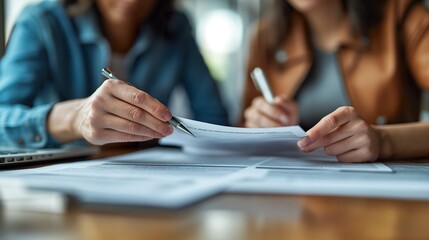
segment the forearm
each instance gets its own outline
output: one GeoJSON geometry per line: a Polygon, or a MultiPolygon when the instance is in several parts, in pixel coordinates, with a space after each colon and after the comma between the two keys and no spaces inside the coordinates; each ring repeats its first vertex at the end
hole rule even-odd
{"type": "Polygon", "coordinates": [[[412,158],[429,156],[429,122],[423,122],[417,123],[402,124],[379,126],[373,126],[378,131],[380,135],[382,140],[380,157],[381,159],[394,158],[412,158]]]}
{"type": "Polygon", "coordinates": [[[65,143],[80,139],[83,137],[77,130],[76,132],[75,122],[77,115],[78,110],[80,109],[83,103],[83,99],[76,99],[78,100],[73,100],[59,103],[55,104],[48,116],[47,121],[47,128],[49,133],[58,141],[62,143],[65,143]]]}

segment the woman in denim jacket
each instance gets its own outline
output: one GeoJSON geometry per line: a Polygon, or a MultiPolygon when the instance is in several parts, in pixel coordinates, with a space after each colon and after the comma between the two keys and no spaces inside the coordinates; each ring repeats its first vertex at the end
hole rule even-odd
{"type": "Polygon", "coordinates": [[[174,130],[167,122],[173,116],[165,105],[169,102],[172,91],[177,86],[183,86],[189,98],[195,119],[218,124],[227,124],[227,114],[221,102],[217,88],[198,50],[187,18],[182,14],[174,10],[172,0],[131,0],[127,1],[111,0],[67,0],[62,2],[50,1],[27,7],[18,18],[0,66],[0,145],[39,148],[56,146],[76,140],[83,139],[92,144],[98,145],[115,142],[143,141],[168,135],[174,130]],[[110,67],[122,81],[104,79],[100,72],[106,66],[110,67]]]}

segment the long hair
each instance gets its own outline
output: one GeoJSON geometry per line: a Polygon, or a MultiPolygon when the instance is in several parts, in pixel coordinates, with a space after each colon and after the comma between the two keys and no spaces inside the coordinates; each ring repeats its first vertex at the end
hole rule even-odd
{"type": "MultiPolygon", "coordinates": [[[[159,34],[167,38],[171,38],[174,33],[169,27],[170,19],[174,12],[175,11],[174,6],[175,0],[158,0],[151,14],[148,16],[147,21],[155,33],[159,34]]],[[[97,12],[99,11],[96,7],[95,0],[61,0],[68,13],[72,16],[75,16],[83,13],[93,7],[97,12]]]]}
{"type": "MultiPolygon", "coordinates": [[[[344,7],[351,22],[353,33],[363,37],[370,37],[370,32],[374,25],[380,22],[382,18],[382,7],[386,0],[341,0],[344,7]]],[[[296,10],[289,4],[287,0],[274,0],[273,13],[268,20],[265,36],[267,36],[267,51],[268,57],[274,56],[287,35],[291,25],[291,16],[296,10]]]]}

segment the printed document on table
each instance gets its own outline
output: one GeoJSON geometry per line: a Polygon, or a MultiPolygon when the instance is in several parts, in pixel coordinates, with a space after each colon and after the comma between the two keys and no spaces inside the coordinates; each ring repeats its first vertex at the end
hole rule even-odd
{"type": "MultiPolygon", "coordinates": [[[[9,189],[15,190],[19,188],[60,192],[73,196],[82,203],[133,206],[146,206],[170,208],[182,207],[225,191],[264,193],[276,193],[325,194],[352,195],[356,193],[365,196],[366,189],[370,188],[380,196],[397,193],[383,192],[383,185],[375,185],[375,181],[389,182],[397,176],[391,169],[382,163],[344,164],[317,154],[290,155],[289,157],[269,156],[223,155],[194,154],[182,151],[176,148],[155,148],[99,160],[59,164],[46,167],[13,171],[0,171],[0,195],[9,189]],[[366,184],[358,184],[360,179],[364,179],[366,184]]],[[[397,194],[407,195],[403,191],[411,194],[421,190],[420,185],[411,184],[413,188],[407,188],[397,194]]],[[[423,176],[410,175],[419,180],[423,176]]],[[[390,186],[399,186],[390,182],[390,186]]]]}
{"type": "MultiPolygon", "coordinates": [[[[327,171],[323,170],[309,171],[306,169],[289,169],[284,167],[276,168],[277,163],[284,165],[293,163],[288,161],[282,161],[279,160],[274,163],[269,161],[258,166],[258,169],[268,169],[269,171],[264,178],[254,179],[245,179],[239,180],[233,184],[229,190],[230,192],[241,193],[292,194],[346,196],[409,199],[429,199],[429,164],[404,162],[395,161],[391,163],[363,163],[367,168],[371,164],[379,164],[390,170],[389,172],[383,171],[350,171],[344,167],[344,171],[327,171]]],[[[357,164],[349,164],[346,166],[355,167],[362,167],[361,163],[357,164]]]]}
{"type": "MultiPolygon", "coordinates": [[[[319,170],[342,171],[383,172],[392,172],[390,168],[379,162],[354,164],[339,163],[335,157],[329,156],[324,153],[323,149],[319,149],[311,153],[304,153],[297,148],[297,141],[306,136],[306,134],[301,127],[297,126],[270,128],[242,128],[221,126],[182,118],[179,118],[196,137],[190,136],[180,131],[176,131],[171,135],[160,140],[161,145],[171,145],[181,147],[184,152],[192,154],[229,156],[229,161],[233,155],[264,156],[270,156],[269,161],[260,166],[270,169],[298,169],[319,170]]],[[[222,162],[224,158],[216,158],[219,160],[213,160],[214,165],[218,161],[222,162]]]]}
{"type": "Polygon", "coordinates": [[[181,146],[185,152],[212,154],[234,154],[259,155],[281,153],[295,153],[300,151],[296,145],[298,140],[306,136],[306,134],[301,127],[297,126],[270,128],[242,128],[221,126],[192,120],[183,118],[179,118],[196,137],[190,136],[180,131],[175,130],[173,134],[160,140],[161,145],[181,146]]]}
{"type": "Polygon", "coordinates": [[[7,171],[0,171],[0,195],[5,194],[10,190],[24,189],[60,192],[74,197],[83,204],[95,204],[131,206],[143,206],[169,208],[177,208],[185,206],[222,192],[234,182],[242,178],[252,178],[256,176],[253,166],[230,167],[226,166],[213,167],[207,168],[203,166],[184,166],[160,164],[156,158],[150,158],[151,161],[132,163],[129,159],[142,159],[146,155],[146,151],[118,156],[106,159],[80,162],[59,164],[46,167],[25,170],[7,171]]]}
{"type": "Polygon", "coordinates": [[[256,156],[234,155],[225,155],[195,154],[188,153],[175,148],[155,148],[146,150],[139,155],[131,155],[129,157],[118,160],[121,164],[140,165],[148,165],[153,164],[165,166],[179,166],[218,167],[246,167],[256,165],[256,169],[279,170],[314,170],[332,172],[383,172],[388,173],[393,170],[381,162],[361,163],[357,164],[343,163],[338,162],[336,159],[317,152],[308,154],[303,153],[297,154],[293,154],[286,156],[256,156]]]}

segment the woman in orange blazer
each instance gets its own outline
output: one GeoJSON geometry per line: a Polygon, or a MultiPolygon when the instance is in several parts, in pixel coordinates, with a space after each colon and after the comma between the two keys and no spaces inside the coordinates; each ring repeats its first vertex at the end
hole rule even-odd
{"type": "Polygon", "coordinates": [[[423,157],[429,155],[429,123],[418,123],[422,90],[429,90],[429,13],[421,1],[405,0],[305,0],[277,0],[274,13],[260,21],[252,40],[248,66],[248,77],[254,67],[261,67],[265,72],[276,98],[274,104],[268,104],[255,88],[250,79],[246,81],[242,124],[247,127],[272,127],[299,124],[308,130],[308,136],[297,143],[305,153],[323,147],[328,155],[336,156],[340,162],[361,162],[387,158],[423,157]]]}

